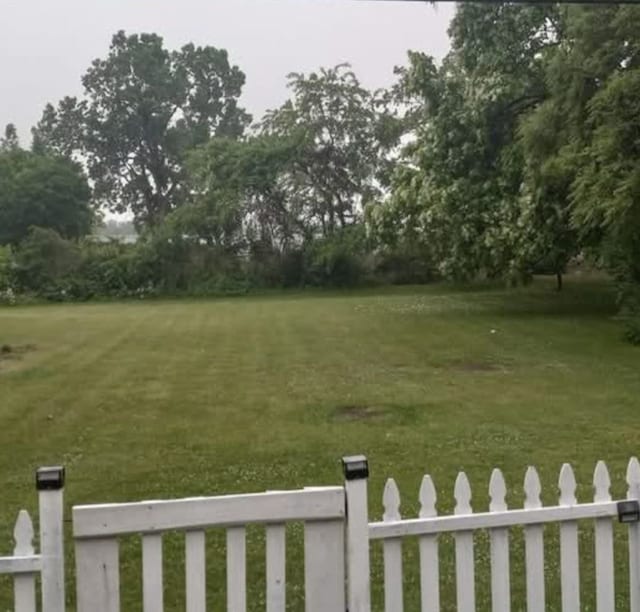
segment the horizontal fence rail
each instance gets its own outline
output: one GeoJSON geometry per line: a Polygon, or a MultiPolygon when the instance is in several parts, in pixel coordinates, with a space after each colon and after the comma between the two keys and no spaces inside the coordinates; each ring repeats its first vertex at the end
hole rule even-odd
{"type": "MultiPolygon", "coordinates": [[[[605,464],[599,461],[593,475],[593,502],[579,504],[575,496],[577,485],[573,470],[569,464],[563,464],[558,481],[558,505],[544,507],[541,500],[542,487],[537,471],[532,466],[525,472],[523,508],[507,509],[507,486],[500,470],[494,470],[489,483],[490,511],[475,513],[472,508],[472,493],[469,480],[464,472],[459,473],[454,486],[455,509],[452,515],[438,516],[436,508],[436,488],[430,476],[424,476],[419,492],[420,510],[418,518],[402,518],[400,512],[400,494],[394,479],[387,480],[382,501],[384,511],[383,520],[368,523],[368,541],[382,541],[383,548],[385,611],[402,612],[404,604],[402,542],[405,537],[417,537],[419,544],[421,607],[422,612],[440,612],[439,536],[450,533],[454,539],[456,594],[456,609],[460,612],[476,612],[476,558],[474,548],[474,533],[487,530],[489,538],[492,612],[511,612],[511,575],[509,533],[512,527],[523,526],[527,612],[544,612],[546,607],[544,525],[557,523],[559,530],[561,609],[565,612],[580,612],[580,560],[578,520],[593,521],[595,580],[597,612],[615,612],[613,519],[628,523],[630,611],[640,612],[640,463],[633,457],[628,464],[626,476],[628,491],[626,500],[613,501],[610,494],[610,476],[605,464]]],[[[348,505],[358,506],[362,501],[346,487],[348,505]]],[[[362,570],[349,566],[350,575],[362,570]]],[[[359,607],[356,612],[368,612],[368,608],[359,607]]]]}
{"type": "Polygon", "coordinates": [[[556,506],[531,509],[518,509],[507,511],[503,513],[480,513],[465,515],[442,516],[433,518],[401,519],[370,523],[369,528],[369,536],[371,540],[443,533],[453,533],[459,531],[468,531],[525,525],[541,525],[547,523],[555,523],[587,519],[610,518],[618,517],[618,502],[602,502],[569,506],[556,506]]]}
{"type": "Polygon", "coordinates": [[[73,507],[73,534],[76,539],[189,529],[239,525],[250,523],[265,523],[302,520],[339,519],[344,518],[344,491],[342,487],[329,487],[290,491],[214,497],[188,498],[183,499],[83,506],[73,507]]]}

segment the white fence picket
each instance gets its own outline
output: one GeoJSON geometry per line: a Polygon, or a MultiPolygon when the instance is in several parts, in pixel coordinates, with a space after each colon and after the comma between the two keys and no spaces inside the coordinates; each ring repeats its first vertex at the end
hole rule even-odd
{"type": "Polygon", "coordinates": [[[246,531],[244,527],[232,527],[227,529],[227,612],[246,612],[246,531]]]}
{"type": "MultiPolygon", "coordinates": [[[[610,518],[603,519],[595,519],[594,527],[595,535],[595,564],[597,612],[615,612],[614,573],[613,525],[610,518]]],[[[610,488],[610,478],[605,462],[599,461],[596,466],[593,479],[594,493],[594,502],[602,502],[611,501],[610,488]]]]}
{"type": "Polygon", "coordinates": [[[119,548],[117,539],[100,538],[95,540],[77,540],[75,548],[77,600],[77,612],[120,612],[119,575],[119,548]]]}
{"type": "MultiPolygon", "coordinates": [[[[403,580],[402,557],[402,542],[400,538],[385,540],[383,544],[384,572],[385,612],[403,612],[403,580]]],[[[398,488],[393,479],[387,479],[383,495],[383,503],[384,511],[383,522],[393,522],[401,520],[400,509],[400,496],[398,488]]]]}
{"type": "MultiPolygon", "coordinates": [[[[25,573],[14,575],[14,606],[15,612],[36,612],[36,577],[34,573],[25,573]]],[[[20,510],[14,529],[14,539],[15,543],[14,556],[19,557],[26,557],[34,555],[33,541],[34,533],[33,525],[30,516],[26,510],[20,510]]]]}
{"type": "MultiPolygon", "coordinates": [[[[527,599],[527,612],[545,612],[544,554],[543,531],[543,525],[529,525],[524,528],[525,540],[526,587],[527,599]]],[[[540,497],[541,491],[541,486],[538,474],[534,467],[529,467],[526,473],[524,483],[525,498],[524,509],[534,509],[543,508],[540,497]]]]}
{"type": "Polygon", "coordinates": [[[314,521],[306,522],[304,528],[305,570],[305,612],[314,612],[341,611],[345,609],[345,567],[344,552],[345,548],[344,523],[341,519],[329,521],[314,521]]]}
{"type": "Polygon", "coordinates": [[[18,574],[14,576],[14,612],[36,612],[36,602],[35,575],[31,574],[18,574]]]}
{"type": "MultiPolygon", "coordinates": [[[[494,528],[490,532],[491,576],[492,612],[510,612],[510,570],[509,547],[509,532],[507,528],[494,528]]],[[[489,489],[490,500],[490,512],[499,513],[507,511],[506,496],[506,486],[502,472],[498,469],[494,469],[491,477],[489,489]]]]}
{"type": "MultiPolygon", "coordinates": [[[[636,522],[628,524],[629,569],[630,607],[630,612],[640,612],[640,523],[636,522]]],[[[626,475],[628,487],[627,495],[628,499],[636,500],[640,499],[640,464],[637,458],[633,457],[629,462],[626,475]]]]}
{"type": "Polygon", "coordinates": [[[186,612],[206,612],[206,556],[205,549],[206,539],[204,530],[195,530],[193,531],[187,531],[185,535],[185,578],[186,600],[186,612]]]}
{"type": "MultiPolygon", "coordinates": [[[[475,612],[475,573],[473,532],[460,532],[455,534],[456,578],[457,606],[458,612],[475,612]]],[[[465,472],[460,472],[456,480],[454,492],[456,503],[454,514],[459,515],[465,515],[472,514],[471,499],[471,488],[465,472]]]]}
{"type": "Polygon", "coordinates": [[[162,612],[164,607],[163,602],[163,577],[162,554],[162,534],[144,534],[142,538],[143,592],[143,608],[144,612],[162,612]]]}
{"type": "Polygon", "coordinates": [[[286,606],[286,532],[285,525],[280,524],[266,526],[266,583],[267,597],[266,608],[267,612],[285,612],[286,606]]]}
{"type": "MultiPolygon", "coordinates": [[[[421,596],[421,612],[440,612],[438,535],[426,535],[419,538],[420,572],[421,596]]],[[[422,518],[429,518],[437,516],[436,504],[437,498],[436,489],[430,476],[424,475],[422,482],[419,497],[421,507],[419,515],[422,518]]]]}
{"type": "MultiPolygon", "coordinates": [[[[580,612],[579,558],[578,541],[578,525],[576,521],[568,521],[560,523],[560,557],[561,579],[562,607],[563,612],[580,612]]],[[[559,506],[575,506],[577,502],[575,495],[576,483],[573,471],[570,465],[566,462],[561,469],[558,486],[560,491],[559,506]]]]}

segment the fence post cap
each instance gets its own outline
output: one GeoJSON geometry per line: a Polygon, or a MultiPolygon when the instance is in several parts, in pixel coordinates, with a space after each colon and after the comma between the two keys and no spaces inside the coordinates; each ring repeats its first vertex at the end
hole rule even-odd
{"type": "Polygon", "coordinates": [[[640,521],[640,503],[636,500],[624,500],[617,503],[618,518],[620,523],[634,523],[640,521]]]}
{"type": "Polygon", "coordinates": [[[38,491],[55,490],[59,490],[64,487],[65,475],[65,468],[62,466],[47,466],[38,468],[36,472],[36,487],[38,491]]]}
{"type": "Polygon", "coordinates": [[[346,480],[368,479],[369,473],[368,461],[365,455],[356,455],[352,456],[343,457],[342,462],[344,475],[346,480]]]}

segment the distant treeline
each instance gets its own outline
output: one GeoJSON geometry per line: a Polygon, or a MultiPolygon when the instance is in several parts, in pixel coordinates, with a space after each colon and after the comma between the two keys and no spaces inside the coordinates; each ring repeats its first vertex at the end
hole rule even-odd
{"type": "Polygon", "coordinates": [[[537,272],[556,274],[559,288],[568,262],[579,254],[614,274],[630,340],[640,339],[640,6],[523,5],[497,4],[460,4],[450,27],[451,51],[440,64],[424,54],[410,52],[407,66],[397,69],[397,84],[385,91],[366,91],[347,64],[308,74],[289,74],[290,100],[255,122],[238,103],[246,77],[222,49],[189,45],[171,52],[157,34],[115,35],[106,58],[95,60],[82,78],[84,95],[47,106],[33,132],[31,150],[22,149],[10,124],[0,145],[0,245],[0,289],[60,299],[149,294],[238,292],[257,287],[324,285],[344,286],[375,282],[426,282],[435,278],[493,278],[521,284],[537,272]],[[101,210],[131,215],[138,240],[97,241],[101,210]]]}

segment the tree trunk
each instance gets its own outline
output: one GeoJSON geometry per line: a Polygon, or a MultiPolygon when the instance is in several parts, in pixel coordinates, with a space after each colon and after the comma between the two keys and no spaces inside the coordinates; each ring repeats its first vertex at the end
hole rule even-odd
{"type": "Polygon", "coordinates": [[[556,272],[557,287],[557,291],[562,291],[563,287],[563,277],[562,272],[556,272]]]}

